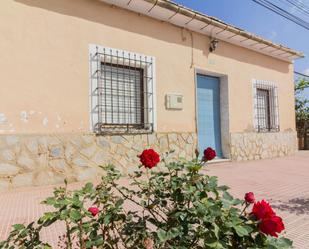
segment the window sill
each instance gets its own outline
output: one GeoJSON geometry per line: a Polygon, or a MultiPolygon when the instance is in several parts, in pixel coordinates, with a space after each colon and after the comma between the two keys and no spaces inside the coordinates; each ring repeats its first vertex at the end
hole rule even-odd
{"type": "Polygon", "coordinates": [[[256,133],[262,133],[260,134],[271,133],[278,133],[281,131],[279,130],[277,131],[256,131],[256,133]]]}
{"type": "Polygon", "coordinates": [[[137,130],[121,131],[110,131],[106,130],[106,131],[95,132],[96,136],[104,136],[108,135],[110,136],[114,136],[119,135],[117,136],[130,135],[136,135],[151,134],[155,132],[152,130],[137,130]]]}
{"type": "Polygon", "coordinates": [[[153,133],[153,125],[151,124],[141,124],[137,125],[125,124],[114,124],[116,125],[111,124],[105,125],[107,124],[97,124],[94,133],[99,136],[102,135],[132,135],[145,134],[149,134],[153,133]]]}

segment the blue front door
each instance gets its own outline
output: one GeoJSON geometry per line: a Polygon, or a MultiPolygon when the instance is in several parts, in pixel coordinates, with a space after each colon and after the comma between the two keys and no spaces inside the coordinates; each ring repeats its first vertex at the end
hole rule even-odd
{"type": "Polygon", "coordinates": [[[205,148],[210,147],[216,150],[218,157],[222,158],[221,137],[220,112],[220,82],[219,78],[197,74],[197,98],[198,120],[198,139],[199,149],[201,154],[205,148]]]}

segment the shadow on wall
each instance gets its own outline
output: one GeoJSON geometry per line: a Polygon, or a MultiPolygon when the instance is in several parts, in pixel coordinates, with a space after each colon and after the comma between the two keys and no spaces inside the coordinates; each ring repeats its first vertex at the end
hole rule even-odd
{"type": "MultiPolygon", "coordinates": [[[[106,8],[106,4],[98,0],[16,0],[16,2],[30,6],[40,8],[58,13],[64,15],[80,18],[93,22],[102,24],[125,30],[145,36],[151,37],[156,39],[189,47],[193,45],[195,49],[202,51],[205,56],[208,57],[209,51],[209,39],[205,42],[204,36],[196,33],[194,35],[194,42],[192,42],[188,34],[186,35],[186,39],[183,39],[184,32],[181,32],[181,27],[177,30],[173,25],[162,22],[159,22],[147,17],[136,14],[126,15],[125,18],[121,18],[112,11],[109,11],[112,6],[106,8]],[[170,32],[162,32],[162,28],[158,28],[158,23],[164,28],[170,32]]],[[[219,46],[215,53],[221,56],[231,58],[231,59],[272,69],[286,74],[289,70],[289,64],[287,63],[253,51],[246,54],[242,48],[225,42],[225,46],[219,46]]]]}
{"type": "Polygon", "coordinates": [[[216,54],[224,57],[228,57],[236,60],[242,62],[259,66],[264,68],[268,68],[282,73],[289,73],[289,67],[290,63],[285,61],[280,60],[254,51],[252,51],[249,53],[244,53],[244,51],[242,47],[236,46],[235,45],[226,43],[226,46],[221,47],[216,50],[216,54]]]}

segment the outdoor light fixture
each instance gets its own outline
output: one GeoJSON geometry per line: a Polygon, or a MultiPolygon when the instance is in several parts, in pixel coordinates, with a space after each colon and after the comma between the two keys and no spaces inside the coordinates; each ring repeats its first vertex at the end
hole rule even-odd
{"type": "Polygon", "coordinates": [[[214,52],[218,46],[219,41],[216,39],[211,39],[210,44],[209,50],[210,52],[214,52]]]}

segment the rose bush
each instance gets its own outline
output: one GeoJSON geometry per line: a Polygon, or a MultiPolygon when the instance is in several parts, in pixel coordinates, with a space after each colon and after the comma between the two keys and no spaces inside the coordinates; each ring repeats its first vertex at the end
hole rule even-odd
{"type": "Polygon", "coordinates": [[[141,167],[129,176],[130,184],[125,186],[119,185],[119,180],[123,177],[117,169],[110,165],[103,167],[106,173],[99,185],[95,186],[89,182],[80,190],[68,191],[66,186],[55,189],[54,196],[47,198],[43,203],[53,207],[54,211],[46,213],[38,220],[27,225],[15,224],[7,240],[0,243],[0,248],[45,249],[51,248],[47,243],[42,241],[40,235],[42,230],[47,228],[57,222],[61,222],[66,227],[65,232],[59,239],[59,247],[71,249],[79,248],[84,249],[91,248],[118,249],[122,248],[133,249],[200,249],[206,248],[249,249],[267,248],[276,249],[291,248],[292,242],[285,238],[277,238],[278,234],[284,229],[282,219],[276,215],[269,204],[265,200],[254,203],[252,210],[248,210],[255,199],[253,193],[246,195],[244,200],[234,199],[228,192],[228,187],[218,185],[216,177],[208,175],[200,171],[205,167],[205,162],[216,157],[215,152],[211,148],[205,150],[203,159],[190,161],[182,161],[167,163],[164,155],[161,159],[161,168],[156,169],[161,158],[154,150],[146,150],[140,155],[141,167]]]}

